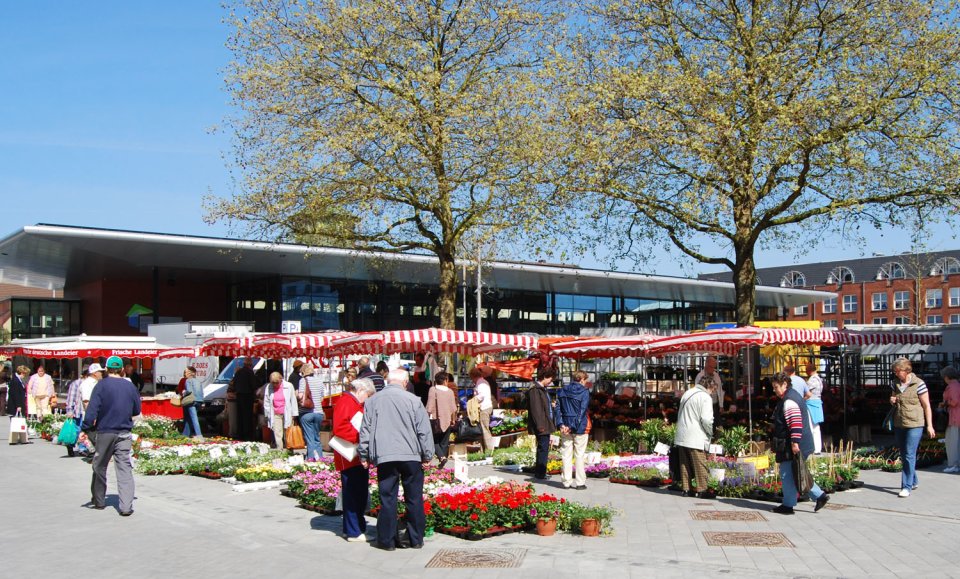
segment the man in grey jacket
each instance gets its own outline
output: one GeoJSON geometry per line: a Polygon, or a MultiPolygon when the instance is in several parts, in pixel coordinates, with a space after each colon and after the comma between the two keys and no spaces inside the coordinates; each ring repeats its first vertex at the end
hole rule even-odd
{"type": "Polygon", "coordinates": [[[714,418],[712,400],[713,385],[705,387],[702,383],[698,383],[684,394],[681,400],[677,420],[674,451],[679,452],[679,459],[683,496],[695,496],[699,498],[712,498],[707,488],[708,476],[706,465],[706,452],[712,435],[714,418]],[[696,478],[696,492],[691,491],[691,478],[696,478]]]}
{"type": "Polygon", "coordinates": [[[377,537],[374,547],[390,551],[396,548],[422,548],[425,529],[425,516],[423,500],[423,467],[433,459],[433,437],[427,413],[419,397],[407,391],[410,376],[406,370],[398,369],[390,372],[387,377],[387,386],[365,402],[363,419],[359,433],[358,453],[363,465],[375,464],[378,469],[378,482],[381,504],[377,522],[377,537]],[[397,530],[397,505],[399,484],[403,485],[408,543],[399,540],[397,530]]]}

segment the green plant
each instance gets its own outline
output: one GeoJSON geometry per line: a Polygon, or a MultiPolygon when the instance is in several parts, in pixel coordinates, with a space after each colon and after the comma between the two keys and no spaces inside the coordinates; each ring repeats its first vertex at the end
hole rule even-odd
{"type": "Polygon", "coordinates": [[[572,506],[568,511],[568,520],[569,530],[578,531],[584,520],[591,519],[597,520],[600,524],[601,532],[608,533],[610,529],[610,524],[617,511],[613,507],[605,505],[586,505],[574,503],[567,503],[572,506]]]}
{"type": "Polygon", "coordinates": [[[615,442],[617,453],[622,453],[626,452],[635,453],[638,451],[639,445],[643,438],[643,432],[639,430],[626,425],[621,425],[617,427],[617,438],[615,442]]]}
{"type": "Polygon", "coordinates": [[[619,452],[618,446],[616,442],[612,440],[607,440],[600,443],[600,451],[603,456],[609,456],[618,454],[619,452]]]}
{"type": "Polygon", "coordinates": [[[749,433],[746,427],[742,426],[735,426],[726,429],[720,428],[716,437],[717,443],[723,446],[726,455],[736,457],[743,453],[747,448],[750,443],[749,433]]]}

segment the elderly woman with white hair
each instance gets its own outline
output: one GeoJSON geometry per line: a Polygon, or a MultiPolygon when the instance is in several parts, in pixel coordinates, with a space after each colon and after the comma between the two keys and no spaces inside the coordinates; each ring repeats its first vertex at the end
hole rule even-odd
{"type": "Polygon", "coordinates": [[[340,396],[334,409],[332,434],[353,450],[344,452],[349,456],[345,456],[338,451],[334,451],[334,464],[341,477],[342,495],[342,528],[344,538],[350,542],[365,542],[366,521],[364,514],[366,509],[369,479],[368,469],[362,465],[356,449],[359,439],[359,432],[365,400],[377,392],[374,382],[368,378],[359,378],[346,385],[344,393],[340,396]]]}
{"type": "Polygon", "coordinates": [[[950,473],[960,472],[960,372],[952,366],[947,366],[942,369],[940,373],[946,384],[942,406],[948,411],[948,421],[945,436],[945,441],[947,457],[947,466],[943,472],[950,473]]]}

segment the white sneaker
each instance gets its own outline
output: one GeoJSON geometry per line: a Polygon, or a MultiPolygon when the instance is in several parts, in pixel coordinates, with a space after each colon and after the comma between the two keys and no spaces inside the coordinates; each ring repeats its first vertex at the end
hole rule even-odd
{"type": "Polygon", "coordinates": [[[910,493],[911,495],[910,489],[903,488],[900,492],[898,496],[901,498],[905,498],[910,496],[910,493]]]}
{"type": "Polygon", "coordinates": [[[954,467],[950,467],[944,468],[942,472],[947,473],[955,473],[960,472],[960,467],[952,466],[954,467]]]}
{"type": "Polygon", "coordinates": [[[353,537],[346,537],[346,541],[349,542],[366,542],[366,538],[364,534],[359,536],[353,537]]]}

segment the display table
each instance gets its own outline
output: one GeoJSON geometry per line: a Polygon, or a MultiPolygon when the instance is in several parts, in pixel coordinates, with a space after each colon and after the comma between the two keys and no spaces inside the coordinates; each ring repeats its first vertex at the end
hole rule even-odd
{"type": "Polygon", "coordinates": [[[141,414],[146,415],[151,414],[164,416],[175,420],[179,420],[183,419],[183,412],[181,407],[172,405],[169,398],[165,397],[143,397],[141,400],[141,414]]]}

